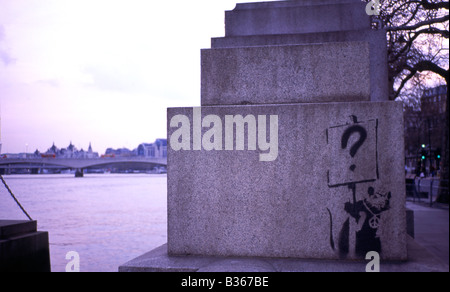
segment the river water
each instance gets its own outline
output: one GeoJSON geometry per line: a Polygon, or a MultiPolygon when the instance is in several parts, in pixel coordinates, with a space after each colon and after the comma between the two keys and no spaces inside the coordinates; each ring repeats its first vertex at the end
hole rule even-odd
{"type": "MultiPolygon", "coordinates": [[[[51,268],[53,272],[64,272],[70,261],[65,259],[68,252],[75,251],[80,255],[80,272],[116,272],[120,265],[167,242],[167,178],[165,174],[88,174],[83,178],[75,178],[73,174],[59,175],[9,175],[3,177],[17,198],[32,218],[38,222],[38,231],[49,231],[51,268]]],[[[0,219],[28,220],[11,197],[4,186],[0,183],[0,219]]]]}

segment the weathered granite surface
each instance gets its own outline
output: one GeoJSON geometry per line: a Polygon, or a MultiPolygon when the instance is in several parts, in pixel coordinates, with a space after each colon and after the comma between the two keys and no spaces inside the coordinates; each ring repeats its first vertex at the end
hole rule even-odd
{"type": "Polygon", "coordinates": [[[286,1],[264,2],[237,4],[235,9],[231,11],[227,11],[225,15],[225,36],[232,36],[282,34],[323,32],[366,29],[370,29],[370,19],[365,12],[366,3],[358,0],[353,0],[349,1],[286,1]]]}
{"type": "MultiPolygon", "coordinates": [[[[333,32],[308,33],[304,34],[288,34],[266,35],[240,36],[234,36],[215,38],[211,38],[211,48],[215,49],[222,48],[250,47],[259,46],[272,46],[327,43],[340,42],[368,42],[369,46],[370,80],[370,101],[387,101],[389,95],[387,56],[386,31],[383,29],[375,30],[367,29],[365,30],[357,30],[333,32]]],[[[202,98],[202,105],[208,105],[208,100],[202,98]]],[[[321,78],[320,74],[315,77],[321,78]]],[[[332,63],[330,67],[335,65],[332,63]]]]}
{"type": "Polygon", "coordinates": [[[216,106],[197,108],[168,108],[168,254],[175,255],[249,256],[330,259],[359,259],[366,250],[379,250],[383,259],[406,260],[406,234],[402,104],[394,102],[344,102],[332,103],[272,105],[216,106]],[[246,125],[243,132],[236,126],[231,135],[225,128],[227,116],[234,117],[238,115],[256,121],[256,125],[246,125]],[[268,161],[260,161],[268,148],[263,148],[265,141],[275,147],[275,138],[277,143],[277,153],[268,161]],[[189,123],[186,135],[180,136],[181,120],[189,123]],[[243,150],[236,150],[236,139],[245,139],[243,150]],[[186,139],[185,149],[174,150],[174,146],[179,149],[182,139],[186,139]],[[193,112],[201,110],[201,118],[193,119],[193,112]],[[231,150],[225,150],[231,136],[233,142],[231,150]],[[266,116],[265,126],[260,120],[259,116],[266,116]]]}
{"type": "Polygon", "coordinates": [[[341,42],[332,43],[301,45],[246,47],[202,50],[202,64],[201,87],[202,105],[261,104],[312,102],[370,101],[370,59],[369,44],[365,42],[341,42]]]}

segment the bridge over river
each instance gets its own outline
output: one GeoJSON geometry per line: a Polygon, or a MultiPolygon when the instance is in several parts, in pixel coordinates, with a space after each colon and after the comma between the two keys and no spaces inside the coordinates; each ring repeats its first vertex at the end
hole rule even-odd
{"type": "Polygon", "coordinates": [[[0,158],[0,170],[15,169],[76,169],[82,174],[84,169],[92,168],[113,167],[119,165],[138,165],[151,167],[152,166],[167,166],[167,158],[156,158],[134,157],[110,157],[86,159],[64,158],[46,158],[34,157],[32,158],[0,158]]]}

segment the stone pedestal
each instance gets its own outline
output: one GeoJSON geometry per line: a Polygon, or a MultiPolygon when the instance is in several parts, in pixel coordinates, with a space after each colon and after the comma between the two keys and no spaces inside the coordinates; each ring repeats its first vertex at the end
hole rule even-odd
{"type": "Polygon", "coordinates": [[[225,15],[225,38],[212,38],[212,48],[202,50],[201,108],[168,108],[168,239],[167,250],[169,258],[184,256],[290,258],[333,260],[363,260],[369,251],[378,252],[383,260],[407,260],[407,250],[404,172],[403,117],[402,104],[388,101],[386,41],[384,32],[371,29],[370,18],[365,12],[365,3],[358,0],[298,0],[239,4],[225,15]]]}
{"type": "MultiPolygon", "coordinates": [[[[370,69],[365,73],[370,75],[370,101],[388,101],[388,80],[386,32],[382,29],[376,30],[371,29],[370,19],[365,12],[365,3],[359,0],[296,0],[294,1],[285,1],[250,3],[237,4],[234,10],[226,12],[225,21],[226,37],[212,38],[211,49],[264,46],[277,46],[333,43],[344,42],[366,42],[369,47],[369,54],[361,64],[369,63],[370,69]]],[[[334,67],[344,63],[351,68],[351,62],[356,62],[355,58],[347,64],[345,59],[352,57],[357,58],[362,52],[353,51],[350,55],[330,63],[327,70],[316,71],[314,76],[319,79],[319,74],[325,74],[334,67]]],[[[292,89],[296,85],[311,82],[308,76],[297,74],[297,80],[288,86],[292,89]]],[[[227,104],[228,100],[224,100],[220,103],[210,101],[211,97],[204,94],[202,89],[202,105],[227,104]]],[[[210,75],[217,76],[202,67],[202,77],[210,75]]],[[[318,54],[311,54],[311,58],[318,60],[318,54]]],[[[334,78],[345,78],[343,72],[334,78]]],[[[329,53],[333,55],[334,49],[330,47],[329,53]]],[[[210,84],[202,82],[202,86],[211,86],[210,84]]],[[[232,60],[225,68],[227,68],[233,64],[232,60]]],[[[317,93],[312,89],[310,96],[317,93]]],[[[360,65],[356,65],[356,69],[361,69],[360,65]]],[[[279,76],[273,80],[282,80],[279,76]]],[[[304,102],[313,102],[310,98],[304,102]]],[[[207,50],[203,50],[202,54],[206,54],[207,50]]],[[[341,82],[342,87],[347,83],[341,82]]],[[[359,98],[368,98],[363,95],[359,98]]],[[[295,78],[294,73],[290,78],[295,78]]],[[[255,78],[259,78],[256,73],[255,78]]]]}
{"type": "Polygon", "coordinates": [[[212,39],[212,49],[202,49],[202,95],[200,108],[168,108],[168,255],[189,255],[340,259],[363,259],[368,251],[378,251],[384,259],[406,260],[406,223],[404,203],[403,138],[402,104],[387,101],[387,70],[384,32],[372,29],[362,1],[344,0],[340,1],[285,1],[239,4],[225,15],[226,37],[212,39]]]}
{"type": "Polygon", "coordinates": [[[0,272],[50,272],[51,268],[50,263],[48,232],[41,232],[37,231],[37,221],[26,221],[0,220],[0,272]]]}

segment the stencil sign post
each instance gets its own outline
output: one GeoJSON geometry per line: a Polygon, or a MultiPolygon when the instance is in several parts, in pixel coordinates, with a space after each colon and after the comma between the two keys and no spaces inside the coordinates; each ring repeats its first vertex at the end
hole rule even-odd
{"type": "Polygon", "coordinates": [[[327,142],[330,149],[333,162],[328,171],[328,186],[333,187],[374,181],[378,179],[378,173],[377,132],[378,120],[372,120],[357,122],[355,117],[355,122],[351,124],[339,125],[331,127],[327,129],[327,142]]]}

